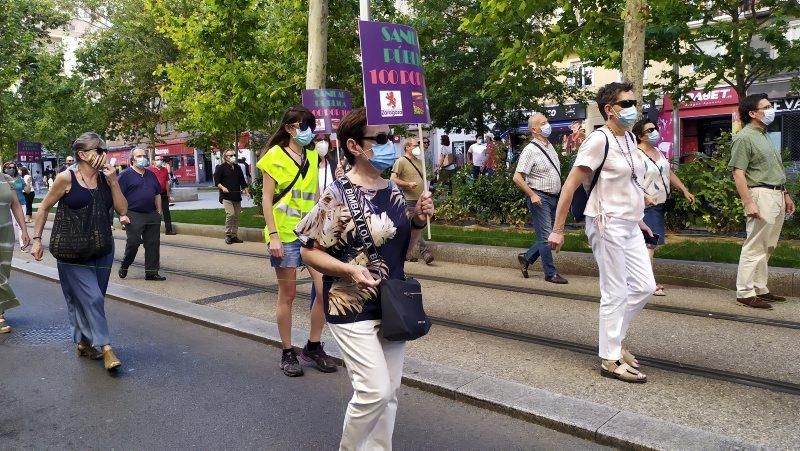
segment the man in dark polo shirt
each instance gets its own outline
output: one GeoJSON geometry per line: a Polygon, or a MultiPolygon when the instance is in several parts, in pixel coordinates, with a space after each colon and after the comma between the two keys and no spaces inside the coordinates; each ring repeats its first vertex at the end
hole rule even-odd
{"type": "Polygon", "coordinates": [[[146,168],[150,171],[157,177],[159,183],[162,212],[166,235],[173,235],[177,234],[173,230],[169,208],[169,181],[170,173],[162,156],[158,155],[154,159],[155,164],[146,168]]]}
{"type": "Polygon", "coordinates": [[[753,308],[772,309],[771,302],[785,302],[785,298],[770,293],[768,287],[768,259],[777,246],[785,215],[794,214],[795,206],[785,187],[786,177],[780,153],[766,134],[766,129],[774,121],[775,111],[766,94],[752,94],[741,100],[739,106],[739,115],[745,127],[733,137],[731,160],[728,167],[733,173],[733,177],[747,216],[746,228],[747,236],[742,248],[737,275],[737,302],[753,308]]]}
{"type": "Polygon", "coordinates": [[[224,154],[224,162],[216,167],[214,175],[214,181],[220,192],[220,200],[224,207],[226,215],[225,224],[225,241],[227,244],[240,243],[244,242],[238,237],[239,219],[241,211],[242,192],[248,193],[248,187],[246,179],[238,162],[236,156],[236,151],[232,149],[228,149],[224,154]]]}
{"type": "Polygon", "coordinates": [[[129,267],[135,259],[140,244],[144,244],[145,252],[145,280],[163,281],[167,279],[158,273],[160,266],[160,228],[162,207],[160,194],[161,188],[158,180],[155,174],[147,169],[149,163],[145,149],[136,148],[131,152],[130,167],[121,173],[118,177],[120,188],[128,203],[128,215],[130,222],[126,227],[127,239],[124,257],[119,270],[119,278],[126,278],[129,267]]]}

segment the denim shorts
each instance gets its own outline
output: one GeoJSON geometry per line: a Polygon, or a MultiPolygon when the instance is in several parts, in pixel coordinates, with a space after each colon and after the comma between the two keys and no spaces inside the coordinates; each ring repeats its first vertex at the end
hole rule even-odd
{"type": "Polygon", "coordinates": [[[296,268],[303,265],[300,253],[301,244],[299,239],[288,243],[283,242],[284,257],[281,258],[270,256],[271,266],[277,268],[296,268]]]}
{"type": "Polygon", "coordinates": [[[645,207],[643,220],[653,233],[659,235],[658,243],[657,246],[648,244],[647,247],[652,249],[665,244],[665,217],[662,203],[654,206],[645,207]]]}

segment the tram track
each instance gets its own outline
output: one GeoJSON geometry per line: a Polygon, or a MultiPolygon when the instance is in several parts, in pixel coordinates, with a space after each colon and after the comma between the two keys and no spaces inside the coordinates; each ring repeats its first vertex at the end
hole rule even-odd
{"type": "MultiPolygon", "coordinates": [[[[694,365],[638,354],[637,359],[644,365],[668,371],[764,389],[770,391],[800,396],[800,384],[741,373],[694,365]]],[[[596,346],[543,336],[506,330],[439,317],[430,316],[432,323],[440,326],[478,334],[492,336],[512,341],[537,345],[557,349],[565,350],[585,355],[597,356],[596,346]]],[[[202,281],[218,283],[242,289],[259,290],[273,294],[277,294],[277,285],[266,285],[184,270],[162,267],[162,271],[166,273],[202,281]]],[[[298,297],[309,300],[310,296],[304,293],[297,293],[298,297]]],[[[143,268],[142,264],[135,263],[131,266],[143,268]]],[[[120,259],[114,261],[120,263],[120,259]]]]}
{"type": "MultiPolygon", "coordinates": [[[[420,280],[469,286],[479,288],[564,299],[595,303],[599,304],[600,297],[587,295],[535,288],[468,280],[455,279],[447,277],[409,272],[408,274],[420,280]]],[[[800,330],[800,322],[777,319],[735,314],[708,310],[649,303],[645,306],[647,310],[713,319],[791,329],[800,330]]],[[[267,254],[262,254],[250,252],[174,243],[161,242],[161,246],[171,247],[198,251],[265,259],[267,254]]],[[[124,241],[124,238],[114,237],[118,240],[124,241]]]]}

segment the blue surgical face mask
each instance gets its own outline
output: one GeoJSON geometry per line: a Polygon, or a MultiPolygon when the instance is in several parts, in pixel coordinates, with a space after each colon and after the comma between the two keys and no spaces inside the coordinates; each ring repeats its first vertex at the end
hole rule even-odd
{"type": "Polygon", "coordinates": [[[548,123],[540,127],[541,130],[540,133],[543,137],[547,138],[551,135],[552,129],[551,125],[548,123]]]}
{"type": "Polygon", "coordinates": [[[305,147],[311,143],[314,137],[313,132],[310,127],[309,127],[304,130],[297,129],[297,132],[294,138],[301,146],[305,147]]]}
{"type": "Polygon", "coordinates": [[[145,157],[136,157],[135,160],[135,164],[139,167],[143,169],[149,166],[149,160],[145,157]]]}
{"type": "Polygon", "coordinates": [[[648,134],[647,138],[649,143],[654,146],[659,143],[660,139],[660,135],[658,131],[659,130],[654,130],[648,134]]]}
{"type": "Polygon", "coordinates": [[[373,144],[372,149],[373,156],[370,159],[370,163],[378,170],[382,171],[393,166],[397,159],[395,148],[393,143],[390,141],[384,144],[373,144]]]}
{"type": "Polygon", "coordinates": [[[627,108],[623,108],[617,115],[619,122],[625,127],[630,127],[635,123],[638,118],[638,113],[635,105],[627,108]]]}
{"type": "Polygon", "coordinates": [[[16,175],[16,171],[12,168],[9,169],[5,171],[6,175],[7,175],[10,177],[15,177],[16,175]]]}

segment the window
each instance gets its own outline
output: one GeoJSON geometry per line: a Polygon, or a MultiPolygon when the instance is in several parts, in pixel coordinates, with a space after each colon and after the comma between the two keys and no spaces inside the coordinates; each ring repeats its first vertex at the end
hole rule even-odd
{"type": "Polygon", "coordinates": [[[186,157],[186,165],[187,167],[191,167],[195,166],[195,159],[193,156],[190,156],[186,157]]]}
{"type": "Polygon", "coordinates": [[[567,83],[571,86],[584,87],[589,87],[593,85],[593,67],[584,66],[580,61],[575,61],[569,63],[569,69],[570,75],[567,83]]]}

